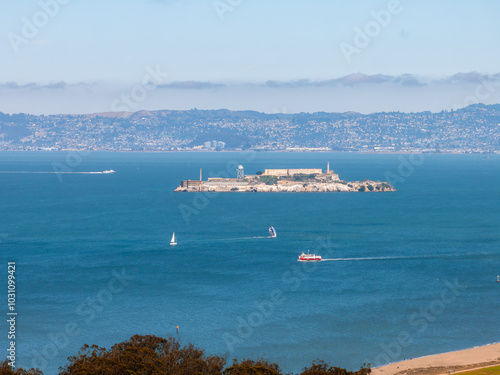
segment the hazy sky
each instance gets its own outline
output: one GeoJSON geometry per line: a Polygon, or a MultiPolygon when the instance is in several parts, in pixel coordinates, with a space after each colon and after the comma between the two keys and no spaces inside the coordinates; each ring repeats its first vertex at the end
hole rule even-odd
{"type": "Polygon", "coordinates": [[[14,1],[0,0],[0,112],[59,113],[105,112],[114,110],[214,108],[251,109],[268,112],[360,111],[365,112],[392,110],[409,111],[450,109],[475,102],[494,103],[500,101],[500,21],[500,2],[495,0],[391,0],[387,1],[315,0],[67,0],[14,1]]]}

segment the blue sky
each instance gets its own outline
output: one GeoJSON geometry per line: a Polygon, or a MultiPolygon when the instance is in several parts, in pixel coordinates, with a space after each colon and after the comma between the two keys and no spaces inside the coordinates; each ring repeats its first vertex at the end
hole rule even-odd
{"type": "Polygon", "coordinates": [[[456,108],[474,102],[495,103],[500,101],[500,22],[500,2],[493,0],[430,1],[426,0],[352,1],[328,0],[46,0],[9,2],[2,0],[0,16],[0,112],[73,113],[106,112],[115,110],[212,108],[251,109],[268,112],[360,111],[371,112],[390,110],[412,111],[456,108]]]}

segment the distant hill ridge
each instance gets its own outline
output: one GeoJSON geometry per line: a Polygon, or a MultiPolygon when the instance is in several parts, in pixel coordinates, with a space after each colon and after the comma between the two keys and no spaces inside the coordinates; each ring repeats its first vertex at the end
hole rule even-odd
{"type": "Polygon", "coordinates": [[[475,104],[455,111],[405,113],[401,112],[384,112],[365,114],[355,112],[333,113],[324,112],[285,114],[270,114],[253,111],[207,110],[167,110],[128,112],[112,112],[88,114],[60,114],[54,115],[8,114],[0,113],[0,150],[35,150],[48,148],[62,150],[150,151],[233,149],[278,150],[322,149],[341,151],[394,152],[403,151],[442,152],[498,152],[500,148],[500,104],[489,105],[475,104]]]}

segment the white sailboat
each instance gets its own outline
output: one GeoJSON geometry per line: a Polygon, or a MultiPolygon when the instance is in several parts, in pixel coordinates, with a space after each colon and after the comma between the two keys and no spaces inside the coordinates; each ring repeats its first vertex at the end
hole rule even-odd
{"type": "Polygon", "coordinates": [[[175,233],[174,231],[171,239],[170,244],[172,246],[178,245],[177,244],[175,234],[175,233]]]}
{"type": "Polygon", "coordinates": [[[270,237],[274,238],[278,236],[277,235],[275,228],[272,226],[270,226],[269,229],[270,237]]]}

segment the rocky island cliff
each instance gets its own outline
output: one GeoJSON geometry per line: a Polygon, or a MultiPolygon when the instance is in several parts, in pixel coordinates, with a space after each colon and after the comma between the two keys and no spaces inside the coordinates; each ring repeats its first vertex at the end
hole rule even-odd
{"type": "Polygon", "coordinates": [[[319,169],[267,169],[263,172],[259,172],[255,175],[244,175],[243,168],[240,164],[237,170],[238,178],[210,178],[206,181],[202,180],[200,171],[200,180],[183,180],[181,183],[174,191],[179,192],[384,192],[397,191],[389,182],[367,180],[350,182],[342,180],[328,166],[326,173],[319,169]]]}

